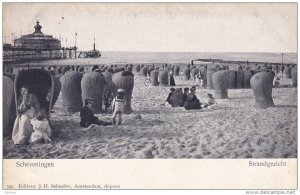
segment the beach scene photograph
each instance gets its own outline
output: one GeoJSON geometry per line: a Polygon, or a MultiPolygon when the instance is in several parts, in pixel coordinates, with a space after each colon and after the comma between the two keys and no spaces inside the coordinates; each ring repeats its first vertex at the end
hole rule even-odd
{"type": "Polygon", "coordinates": [[[246,159],[268,159],[297,158],[297,92],[297,3],[3,3],[2,37],[3,49],[2,87],[3,101],[3,159],[246,159]]]}

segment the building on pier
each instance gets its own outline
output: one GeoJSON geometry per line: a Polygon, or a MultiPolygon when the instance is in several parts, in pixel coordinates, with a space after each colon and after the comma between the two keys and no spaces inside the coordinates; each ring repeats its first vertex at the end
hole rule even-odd
{"type": "Polygon", "coordinates": [[[51,35],[47,35],[41,32],[42,27],[39,23],[39,20],[34,27],[35,31],[32,33],[27,35],[23,35],[19,38],[14,40],[14,45],[8,44],[3,44],[3,61],[6,62],[22,61],[31,60],[57,59],[66,57],[65,52],[67,49],[69,58],[73,57],[73,58],[77,57],[76,54],[77,48],[75,47],[65,48],[61,49],[61,41],[55,38],[51,35]]]}

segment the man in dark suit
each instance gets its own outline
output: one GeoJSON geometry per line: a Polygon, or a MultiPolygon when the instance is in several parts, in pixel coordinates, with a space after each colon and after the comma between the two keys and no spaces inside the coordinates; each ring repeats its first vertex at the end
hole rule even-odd
{"type": "Polygon", "coordinates": [[[85,102],[85,106],[81,108],[80,115],[81,120],[80,122],[80,126],[83,127],[89,127],[91,125],[97,125],[102,126],[111,125],[111,123],[100,120],[98,117],[94,116],[94,115],[91,108],[92,108],[93,100],[89,98],[86,98],[84,104],[85,102]]]}

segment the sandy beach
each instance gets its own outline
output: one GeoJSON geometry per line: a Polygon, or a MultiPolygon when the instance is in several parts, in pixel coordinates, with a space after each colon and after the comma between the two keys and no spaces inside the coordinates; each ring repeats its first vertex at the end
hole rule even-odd
{"type": "MultiPolygon", "coordinates": [[[[254,104],[254,97],[252,89],[229,89],[228,93],[229,99],[216,100],[216,106],[210,109],[194,110],[185,110],[181,107],[173,108],[162,105],[168,95],[170,87],[155,87],[145,82],[146,78],[135,72],[135,83],[132,100],[133,114],[123,115],[123,124],[119,126],[112,126],[100,127],[96,129],[85,131],[79,125],[80,118],[79,113],[69,114],[62,112],[62,99],[60,95],[51,114],[52,132],[52,144],[14,145],[10,137],[4,138],[4,158],[47,159],[79,159],[83,158],[112,159],[179,158],[194,158],[198,159],[205,158],[213,159],[218,158],[297,158],[297,88],[293,88],[291,79],[281,77],[282,88],[273,88],[273,99],[276,107],[264,109],[255,109],[254,104]]],[[[182,76],[174,77],[178,88],[189,87],[194,84],[194,80],[184,81],[182,76]]],[[[198,87],[196,93],[201,102],[205,102],[207,92],[214,95],[214,91],[198,87]]],[[[103,120],[110,120],[111,115],[107,114],[96,115],[103,120]]]]}

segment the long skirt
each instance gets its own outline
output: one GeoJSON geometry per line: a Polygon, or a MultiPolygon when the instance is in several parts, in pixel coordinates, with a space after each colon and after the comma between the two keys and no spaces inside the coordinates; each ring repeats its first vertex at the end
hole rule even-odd
{"type": "Polygon", "coordinates": [[[33,132],[33,128],[31,124],[30,123],[31,120],[34,116],[36,112],[34,108],[31,108],[21,115],[16,117],[16,121],[15,119],[12,135],[12,139],[15,145],[16,144],[28,144],[29,139],[31,135],[33,132]]]}

